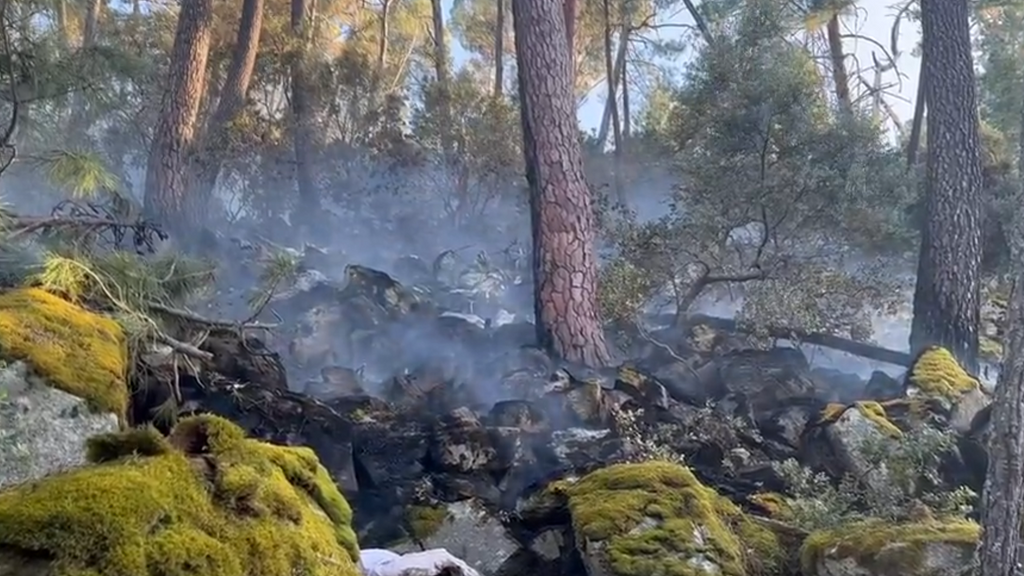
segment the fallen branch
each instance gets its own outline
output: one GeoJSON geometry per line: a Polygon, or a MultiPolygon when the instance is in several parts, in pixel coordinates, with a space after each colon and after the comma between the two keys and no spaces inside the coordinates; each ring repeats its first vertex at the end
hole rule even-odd
{"type": "Polygon", "coordinates": [[[214,356],[212,353],[202,350],[194,345],[177,340],[169,336],[162,332],[157,332],[156,337],[157,341],[175,351],[184,355],[207,361],[213,360],[214,356]]]}
{"type": "Polygon", "coordinates": [[[234,329],[236,330],[247,329],[270,330],[276,328],[278,324],[270,324],[248,321],[238,322],[210,319],[188,310],[175,308],[160,304],[154,303],[150,303],[146,306],[152,311],[175,317],[192,323],[205,325],[210,327],[234,329]]]}
{"type": "MultiPolygon", "coordinates": [[[[776,339],[785,339],[824,347],[837,350],[861,357],[906,367],[910,366],[912,358],[909,353],[892,350],[873,344],[860,342],[832,335],[773,326],[766,327],[767,335],[776,339]]],[[[686,317],[686,326],[704,325],[713,329],[728,332],[750,333],[754,331],[741,325],[732,319],[696,314],[686,317]]],[[[673,325],[674,316],[660,315],[654,319],[658,324],[673,325]]]]}

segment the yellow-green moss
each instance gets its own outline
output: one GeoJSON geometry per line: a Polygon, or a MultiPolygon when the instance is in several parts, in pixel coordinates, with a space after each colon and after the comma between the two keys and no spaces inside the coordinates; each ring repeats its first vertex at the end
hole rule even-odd
{"type": "Polygon", "coordinates": [[[83,399],[96,409],[124,416],[128,400],[126,377],[128,364],[126,338],[121,328],[114,320],[83,309],[36,287],[0,292],[0,357],[11,360],[22,360],[53,386],[83,399]]]}
{"type": "Polygon", "coordinates": [[[935,346],[928,349],[921,353],[911,368],[909,376],[910,383],[924,394],[929,396],[940,397],[950,400],[957,400],[962,394],[980,387],[978,380],[966,372],[947,349],[935,346]]]}
{"type": "MultiPolygon", "coordinates": [[[[219,576],[357,576],[358,547],[350,524],[352,512],[324,469],[309,449],[275,446],[244,437],[238,426],[217,417],[207,416],[185,419],[170,437],[166,453],[153,456],[132,455],[118,460],[78,469],[0,492],[0,545],[56,556],[55,576],[185,576],[195,574],[215,574],[219,576]]],[[[127,444],[137,445],[132,433],[125,433],[127,444]]],[[[102,444],[113,445],[112,435],[102,444]]]]}
{"type": "Polygon", "coordinates": [[[848,405],[839,403],[828,403],[821,411],[819,417],[819,424],[834,422],[838,420],[846,411],[849,407],[848,405]]]}
{"type": "Polygon", "coordinates": [[[695,576],[704,572],[688,560],[703,556],[720,567],[722,576],[741,576],[773,572],[785,556],[775,534],[753,521],[733,503],[699,482],[688,468],[670,462],[652,461],[643,463],[614,465],[594,472],[576,482],[558,482],[551,489],[567,496],[577,538],[603,542],[612,571],[618,576],[647,576],[654,574],[677,576],[695,576]]]}
{"type": "Polygon", "coordinates": [[[984,336],[979,337],[979,357],[984,360],[993,361],[1001,361],[1003,356],[1004,349],[1002,343],[996,339],[984,336]]]}
{"type": "Polygon", "coordinates": [[[889,419],[885,409],[879,402],[873,401],[857,401],[855,405],[859,412],[878,427],[882,432],[891,437],[896,438],[903,438],[903,432],[894,424],[889,419]]]}
{"type": "Polygon", "coordinates": [[[859,522],[829,530],[816,532],[806,538],[800,550],[802,574],[814,574],[816,565],[826,555],[837,559],[852,558],[871,573],[888,574],[914,574],[924,558],[925,546],[930,543],[945,543],[971,545],[977,542],[981,529],[976,523],[962,519],[949,519],[905,524],[892,524],[877,520],[859,522]]]}
{"type": "Polygon", "coordinates": [[[406,512],[406,521],[408,525],[411,537],[415,540],[421,542],[427,539],[438,531],[450,515],[444,506],[415,505],[410,507],[406,512]]]}
{"type": "Polygon", "coordinates": [[[776,519],[785,519],[791,515],[791,507],[786,497],[778,493],[772,492],[761,492],[753,494],[749,498],[750,502],[764,510],[769,517],[776,519]]]}
{"type": "Polygon", "coordinates": [[[143,456],[156,456],[168,453],[172,450],[170,443],[158,430],[151,426],[137,428],[115,433],[102,434],[89,438],[86,442],[87,461],[97,464],[113,461],[128,456],[136,455],[143,456]]]}

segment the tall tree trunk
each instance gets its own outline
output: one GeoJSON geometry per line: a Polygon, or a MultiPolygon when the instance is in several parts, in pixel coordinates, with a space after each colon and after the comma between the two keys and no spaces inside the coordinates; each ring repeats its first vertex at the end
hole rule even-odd
{"type": "Polygon", "coordinates": [[[497,0],[497,13],[495,26],[494,49],[495,53],[494,70],[494,78],[493,95],[495,98],[499,97],[503,94],[504,80],[504,43],[505,21],[505,4],[504,0],[497,0]]]}
{"type": "Polygon", "coordinates": [[[450,130],[451,122],[451,84],[448,48],[446,38],[444,18],[441,0],[431,0],[432,14],[432,27],[434,39],[434,59],[436,79],[438,85],[442,119],[442,131],[441,135],[442,147],[446,161],[451,163],[454,159],[454,141],[450,130]]]}
{"type": "Polygon", "coordinates": [[[213,23],[213,0],[182,0],[168,72],[167,86],[164,92],[147,165],[145,184],[144,209],[149,217],[163,224],[171,233],[184,234],[198,217],[197,206],[188,198],[189,159],[193,150],[197,119],[205,89],[206,69],[213,23]]]}
{"type": "Polygon", "coordinates": [[[101,0],[87,0],[84,20],[82,44],[84,48],[89,48],[95,45],[96,42],[99,18],[102,6],[101,0]]]}
{"type": "Polygon", "coordinates": [[[373,88],[372,92],[375,98],[376,93],[383,79],[388,51],[389,45],[389,33],[391,0],[383,0],[379,20],[379,33],[376,69],[373,81],[373,88]]]}
{"type": "Polygon", "coordinates": [[[841,36],[840,17],[837,11],[829,20],[826,26],[834,87],[835,94],[840,111],[847,114],[852,112],[852,103],[849,85],[849,77],[845,62],[845,55],[841,36]]]}
{"type": "MultiPolygon", "coordinates": [[[[613,184],[616,200],[621,204],[625,204],[621,175],[622,164],[621,159],[621,126],[618,112],[616,88],[617,77],[614,68],[612,56],[612,31],[610,7],[610,0],[603,0],[604,38],[604,48],[606,81],[608,93],[608,100],[607,105],[611,112],[611,122],[613,127],[614,141],[613,184]]],[[[620,44],[624,44],[624,39],[620,39],[620,44]]]]}
{"type": "Polygon", "coordinates": [[[926,216],[923,229],[917,276],[910,343],[912,354],[932,344],[946,347],[970,370],[977,371],[978,327],[980,318],[981,208],[981,188],[982,182],[977,101],[969,29],[969,9],[966,0],[922,0],[921,19],[926,71],[927,135],[926,216]]]}
{"type": "Polygon", "coordinates": [[[597,304],[597,265],[594,247],[595,237],[591,194],[584,179],[572,78],[572,57],[565,42],[565,19],[557,4],[548,0],[517,0],[512,3],[527,181],[530,188],[536,325],[540,344],[565,359],[593,366],[608,365],[610,359],[597,304]]]}
{"type": "Polygon", "coordinates": [[[58,37],[60,41],[61,48],[66,52],[70,49],[72,44],[70,36],[71,36],[69,28],[67,0],[56,0],[55,13],[56,24],[58,29],[58,37]]]}
{"type": "Polygon", "coordinates": [[[312,0],[291,0],[291,14],[290,22],[293,35],[298,44],[297,52],[291,66],[291,107],[293,126],[293,141],[295,160],[295,173],[298,192],[298,202],[297,213],[299,221],[308,223],[317,216],[320,208],[320,201],[313,174],[313,168],[316,134],[313,99],[313,87],[310,76],[310,61],[309,52],[312,39],[312,0]]]}
{"type": "Polygon", "coordinates": [[[572,62],[575,48],[575,29],[578,10],[577,0],[562,0],[563,16],[565,35],[569,51],[570,59],[570,63],[572,62]]]}
{"type": "MultiPolygon", "coordinates": [[[[1021,203],[1024,199],[1024,173],[1018,175],[1018,194],[1016,199],[1011,241],[1011,267],[1014,277],[1009,299],[1006,356],[1003,361],[992,405],[988,452],[988,467],[981,505],[982,539],[979,552],[980,576],[1016,576],[1019,572],[1020,529],[1024,515],[1024,223],[1021,219],[1024,215],[1021,203]]],[[[1018,165],[1024,168],[1024,131],[1021,131],[1018,153],[1018,165]]]]}
{"type": "Polygon", "coordinates": [[[194,163],[197,169],[196,184],[193,195],[202,208],[205,215],[225,158],[225,150],[229,144],[231,124],[245,106],[258,52],[264,11],[264,0],[244,0],[235,44],[219,100],[211,118],[201,151],[194,163]]]}

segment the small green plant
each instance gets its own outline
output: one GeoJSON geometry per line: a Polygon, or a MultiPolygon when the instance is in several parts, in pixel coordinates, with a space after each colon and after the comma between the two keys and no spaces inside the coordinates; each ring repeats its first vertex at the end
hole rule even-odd
{"type": "Polygon", "coordinates": [[[865,439],[855,448],[860,460],[871,465],[855,474],[847,474],[837,482],[823,473],[814,473],[793,459],[775,464],[776,470],[789,486],[789,521],[806,530],[827,529],[850,521],[873,518],[895,521],[913,520],[923,509],[945,515],[964,516],[970,511],[977,494],[965,486],[949,488],[937,474],[942,458],[955,444],[952,433],[928,427],[908,431],[901,439],[881,437],[865,439]]]}

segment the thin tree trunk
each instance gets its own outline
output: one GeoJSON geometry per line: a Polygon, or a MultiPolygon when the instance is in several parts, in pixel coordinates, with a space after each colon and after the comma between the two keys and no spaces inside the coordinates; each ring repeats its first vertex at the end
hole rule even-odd
{"type": "Polygon", "coordinates": [[[291,108],[293,119],[293,140],[295,160],[296,180],[298,191],[298,221],[308,222],[317,216],[320,206],[320,201],[313,174],[313,167],[316,132],[313,101],[314,96],[310,73],[309,51],[312,40],[312,11],[311,0],[291,0],[290,22],[293,35],[298,43],[298,53],[291,67],[291,108]]]}
{"type": "Polygon", "coordinates": [[[376,69],[376,73],[374,79],[374,94],[379,86],[384,74],[389,45],[389,31],[391,0],[383,0],[380,15],[380,23],[376,69]]]}
{"type": "Polygon", "coordinates": [[[503,94],[504,82],[504,43],[505,21],[505,4],[504,0],[497,0],[497,13],[495,26],[494,49],[495,53],[494,70],[494,78],[493,95],[495,98],[499,97],[503,94]]]}
{"type": "Polygon", "coordinates": [[[201,153],[196,157],[197,177],[194,195],[205,215],[224,161],[232,122],[245,106],[258,52],[264,11],[264,0],[244,0],[235,44],[220,98],[211,118],[201,153]]]}
{"type": "MultiPolygon", "coordinates": [[[[69,136],[72,142],[81,143],[88,140],[87,132],[90,124],[86,100],[82,90],[77,90],[72,98],[72,109],[69,124],[69,136]]],[[[87,0],[84,21],[82,44],[83,50],[89,50],[96,45],[98,23],[101,6],[101,0],[87,0]]]]}
{"type": "MultiPolygon", "coordinates": [[[[612,112],[611,108],[613,101],[607,101],[602,114],[602,119],[599,128],[597,138],[597,150],[603,150],[606,144],[611,127],[611,122],[612,112]]],[[[627,43],[622,42],[621,39],[617,52],[613,75],[617,88],[618,79],[622,74],[625,64],[627,53],[628,39],[628,32],[625,36],[627,43]]]]}
{"type": "MultiPolygon", "coordinates": [[[[1006,352],[992,404],[992,419],[989,433],[988,466],[981,507],[983,534],[979,552],[980,576],[1016,576],[1019,572],[1020,527],[1024,516],[1024,223],[1021,219],[1024,215],[1021,203],[1024,198],[1024,173],[1018,176],[1018,195],[1016,200],[1011,242],[1011,265],[1014,275],[1009,301],[1006,352]]],[[[1019,137],[1018,164],[1024,168],[1024,130],[1019,137]]]]}
{"type": "Polygon", "coordinates": [[[194,144],[196,123],[205,89],[206,68],[213,25],[213,0],[182,0],[168,74],[167,85],[162,100],[146,171],[144,208],[149,217],[163,224],[171,233],[184,234],[198,217],[195,204],[188,201],[188,176],[191,172],[188,163],[194,144]]]}
{"type": "Polygon", "coordinates": [[[593,366],[606,366],[610,361],[597,302],[597,265],[594,247],[595,236],[591,195],[584,178],[573,84],[572,56],[567,43],[560,40],[566,38],[565,16],[551,0],[517,0],[512,3],[527,181],[530,187],[536,324],[540,345],[567,360],[593,366]]]}
{"type": "Polygon", "coordinates": [[[917,161],[917,155],[919,150],[922,130],[927,105],[925,96],[927,80],[925,64],[926,60],[926,54],[922,48],[922,53],[915,101],[915,105],[911,128],[907,146],[907,170],[911,170],[917,161]]]}
{"type": "Polygon", "coordinates": [[[841,34],[839,13],[835,13],[829,20],[826,27],[835,94],[840,111],[847,115],[852,112],[852,103],[849,85],[849,77],[845,62],[845,56],[841,34]]]}
{"type": "MultiPolygon", "coordinates": [[[[617,77],[614,69],[612,55],[612,27],[610,19],[610,0],[603,0],[604,36],[604,48],[606,80],[608,95],[607,105],[611,112],[611,120],[613,128],[614,140],[613,184],[615,196],[618,202],[624,205],[625,201],[621,177],[621,144],[622,136],[617,104],[616,83],[617,77]]],[[[620,39],[620,44],[624,45],[624,39],[620,39]]]]}
{"type": "Polygon", "coordinates": [[[82,44],[85,49],[95,45],[97,37],[98,22],[102,6],[101,0],[87,0],[86,7],[83,30],[83,40],[82,44]]]}
{"type": "Polygon", "coordinates": [[[622,97],[622,122],[623,126],[622,137],[624,146],[628,147],[631,136],[631,113],[630,94],[628,78],[628,69],[625,64],[621,70],[621,75],[620,82],[622,97]]]}
{"type": "Polygon", "coordinates": [[[451,163],[454,159],[454,141],[450,130],[451,120],[450,88],[451,90],[448,49],[446,39],[444,19],[441,0],[431,0],[432,14],[432,26],[434,38],[434,59],[436,79],[440,93],[440,102],[443,128],[441,135],[442,147],[446,161],[451,163]]]}
{"type": "Polygon", "coordinates": [[[971,49],[968,0],[922,0],[921,18],[926,70],[927,134],[926,216],[922,236],[914,301],[910,347],[913,354],[931,345],[947,347],[968,370],[977,371],[978,327],[980,319],[981,201],[982,178],[976,88],[971,49]]]}

